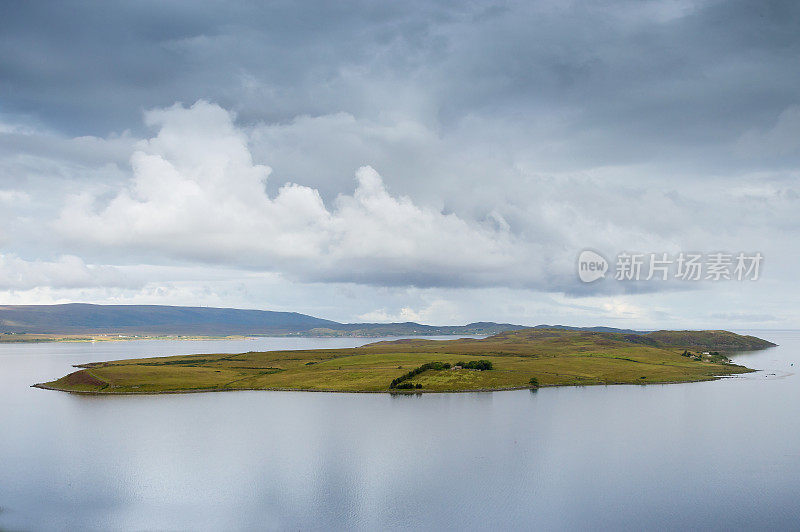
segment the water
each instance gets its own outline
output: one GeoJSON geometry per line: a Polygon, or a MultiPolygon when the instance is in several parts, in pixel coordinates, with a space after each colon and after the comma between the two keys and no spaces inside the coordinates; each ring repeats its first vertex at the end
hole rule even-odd
{"type": "Polygon", "coordinates": [[[760,528],[796,529],[800,518],[800,379],[793,371],[800,366],[800,331],[755,333],[782,346],[737,357],[740,362],[766,371],[720,381],[680,385],[616,386],[411,396],[252,391],[178,395],[106,397],[80,396],[29,388],[30,384],[63,376],[77,363],[145,355],[355,346],[368,340],[277,338],[235,341],[140,341],[108,343],[0,345],[0,529],[177,529],[182,530],[281,529],[523,529],[760,528]]]}

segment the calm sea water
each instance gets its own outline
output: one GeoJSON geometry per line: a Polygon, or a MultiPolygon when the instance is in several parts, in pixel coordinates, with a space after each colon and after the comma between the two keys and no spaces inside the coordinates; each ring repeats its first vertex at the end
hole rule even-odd
{"type": "Polygon", "coordinates": [[[139,341],[111,343],[0,345],[0,530],[168,529],[172,530],[333,529],[625,529],[796,529],[800,524],[800,386],[800,331],[755,332],[781,346],[737,357],[740,362],[764,372],[713,382],[677,385],[587,387],[480,393],[407,396],[286,392],[239,392],[152,396],[97,397],[80,396],[29,388],[30,384],[63,376],[77,363],[145,355],[355,346],[368,340],[274,338],[237,341],[139,341]]]}

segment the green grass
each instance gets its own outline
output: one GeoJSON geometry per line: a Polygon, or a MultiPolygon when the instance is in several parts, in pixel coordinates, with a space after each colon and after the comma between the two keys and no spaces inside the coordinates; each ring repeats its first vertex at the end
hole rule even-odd
{"type": "Polygon", "coordinates": [[[486,390],[530,387],[530,378],[536,378],[541,386],[666,383],[710,380],[722,376],[751,371],[747,368],[700,356],[702,361],[680,355],[685,349],[697,346],[724,352],[726,348],[708,344],[710,338],[722,338],[721,346],[741,343],[733,333],[708,335],[709,331],[681,332],[668,338],[667,343],[641,335],[544,329],[505,332],[482,340],[468,339],[437,341],[415,339],[376,343],[352,349],[256,352],[237,354],[175,356],[93,363],[65,377],[38,386],[73,392],[106,393],[155,393],[254,389],[368,392],[387,392],[392,380],[425,363],[483,359],[491,361],[494,368],[484,371],[461,369],[428,370],[410,379],[415,385],[421,383],[423,392],[486,390]],[[672,345],[676,337],[685,343],[684,347],[672,345]]]}

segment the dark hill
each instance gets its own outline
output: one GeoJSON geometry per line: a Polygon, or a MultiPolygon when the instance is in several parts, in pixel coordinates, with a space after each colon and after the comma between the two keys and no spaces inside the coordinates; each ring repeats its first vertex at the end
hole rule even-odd
{"type": "Polygon", "coordinates": [[[346,324],[297,313],[222,308],[164,306],[65,304],[58,305],[0,306],[0,333],[60,335],[89,334],[164,335],[280,335],[329,336],[356,336],[365,337],[407,335],[491,335],[502,331],[520,329],[525,326],[487,322],[474,323],[463,326],[434,326],[415,323],[358,323],[346,324]]]}
{"type": "Polygon", "coordinates": [[[297,313],[218,308],[158,306],[66,304],[49,306],[0,306],[0,332],[52,334],[128,333],[133,334],[183,334],[210,335],[233,334],[285,334],[305,331],[317,327],[339,327],[338,323],[297,313]]]}

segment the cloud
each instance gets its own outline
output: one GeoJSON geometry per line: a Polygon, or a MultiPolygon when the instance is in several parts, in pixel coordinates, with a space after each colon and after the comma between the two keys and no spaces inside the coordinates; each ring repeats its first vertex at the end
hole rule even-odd
{"type": "Polygon", "coordinates": [[[13,204],[19,202],[26,203],[31,200],[29,194],[23,191],[15,190],[0,190],[0,204],[13,204]]]}
{"type": "MultiPolygon", "coordinates": [[[[153,274],[139,296],[125,288],[63,289],[73,299],[134,300],[262,306],[280,303],[248,276],[274,271],[282,280],[283,305],[347,319],[377,308],[390,318],[420,314],[431,301],[408,294],[417,286],[475,294],[490,286],[496,292],[467,297],[457,305],[467,317],[480,313],[492,296],[497,301],[487,318],[516,315],[503,306],[532,309],[530,300],[566,294],[615,296],[633,290],[610,281],[584,286],[575,279],[575,258],[581,249],[594,248],[612,259],[620,250],[651,252],[760,250],[766,256],[763,289],[779,300],[796,287],[797,233],[800,229],[798,119],[798,4],[677,0],[576,2],[449,3],[412,1],[377,5],[319,2],[309,4],[229,2],[198,7],[180,3],[77,5],[18,3],[5,10],[0,25],[4,93],[0,129],[0,252],[52,264],[71,254],[88,264],[110,264],[133,276],[149,267],[183,267],[181,275],[153,274]],[[206,293],[202,276],[221,268],[229,282],[250,288],[206,293]],[[341,310],[342,291],[357,293],[360,302],[341,310]],[[169,106],[203,99],[215,102],[186,108],[169,106]]],[[[645,308],[657,296],[691,325],[712,315],[701,303],[725,313],[733,288],[691,287],[648,284],[648,293],[625,301],[645,308]]],[[[599,302],[579,316],[630,321],[638,310],[616,305],[607,310],[599,302]]],[[[535,308],[537,323],[562,308],[551,303],[535,308]]],[[[59,297],[56,289],[43,288],[26,299],[59,297]]],[[[787,301],[772,315],[790,315],[792,301],[787,301]]],[[[571,308],[556,316],[578,319],[571,308]]]]}
{"type": "Polygon", "coordinates": [[[776,322],[780,320],[776,316],[769,314],[747,313],[713,313],[710,318],[727,321],[732,321],[753,323],[776,322]]]}
{"type": "Polygon", "coordinates": [[[118,269],[108,266],[86,265],[80,257],[70,256],[63,256],[54,261],[28,261],[12,254],[0,254],[0,290],[24,291],[36,288],[57,288],[62,289],[92,287],[108,287],[135,286],[118,269]]]}
{"type": "Polygon", "coordinates": [[[413,322],[425,324],[454,323],[458,323],[464,319],[458,307],[454,302],[444,299],[436,299],[416,310],[408,305],[401,308],[396,312],[390,312],[385,308],[378,309],[359,315],[358,319],[365,322],[390,323],[393,322],[413,322]]]}
{"type": "Polygon", "coordinates": [[[5,10],[1,25],[0,57],[4,57],[4,111],[35,119],[76,135],[100,135],[135,127],[141,110],[205,98],[237,111],[244,122],[288,123],[300,116],[316,117],[341,113],[377,122],[390,116],[415,121],[449,136],[474,119],[484,125],[473,137],[498,147],[493,131],[504,133],[501,140],[540,147],[535,155],[540,168],[620,165],[653,161],[687,170],[701,166],[739,168],[742,160],[731,161],[730,144],[746,131],[763,125],[795,102],[800,73],[792,64],[800,48],[796,34],[797,4],[786,0],[769,3],[665,0],[646,2],[606,0],[587,6],[577,2],[448,3],[409,1],[401,4],[369,5],[313,1],[301,7],[291,3],[212,2],[201,9],[182,3],[159,4],[47,5],[19,3],[5,10]]]}
{"type": "Polygon", "coordinates": [[[146,122],[160,129],[155,137],[141,142],[131,158],[133,180],[103,205],[102,199],[86,192],[71,198],[55,225],[59,232],[76,241],[126,250],[147,250],[178,259],[233,264],[283,272],[298,279],[397,285],[476,285],[500,282],[506,275],[511,283],[542,283],[542,260],[529,257],[504,225],[469,222],[455,215],[416,205],[410,198],[391,195],[379,174],[368,165],[357,170],[355,192],[338,196],[329,209],[315,189],[292,183],[284,184],[272,198],[264,190],[271,169],[252,162],[246,135],[234,126],[231,115],[217,105],[201,101],[188,108],[179,105],[147,113],[146,122]]]}
{"type": "MultiPolygon", "coordinates": [[[[231,266],[278,273],[303,282],[355,283],[378,286],[505,286],[588,294],[688,289],[672,282],[636,286],[610,282],[588,286],[577,282],[574,268],[577,253],[588,246],[613,255],[621,251],[676,253],[688,249],[752,249],[734,210],[710,209],[709,205],[737,202],[752,213],[785,211],[784,224],[798,216],[791,213],[799,198],[786,183],[780,194],[762,195],[752,202],[753,185],[731,183],[726,196],[711,197],[702,184],[680,190],[654,190],[632,183],[609,188],[606,176],[634,174],[634,168],[604,169],[588,173],[547,175],[518,171],[515,178],[500,164],[480,167],[484,182],[475,174],[464,179],[468,189],[458,186],[444,191],[441,182],[430,184],[439,202],[420,202],[392,192],[373,166],[363,166],[355,172],[355,190],[324,199],[319,189],[292,182],[270,184],[272,168],[254,161],[250,145],[270,139],[266,145],[301,148],[292,158],[314,160],[318,174],[326,158],[336,159],[337,133],[350,134],[349,145],[392,139],[415,146],[424,139],[437,139],[428,130],[405,125],[399,129],[362,123],[346,115],[295,121],[288,126],[237,127],[234,115],[219,106],[201,100],[189,107],[179,105],[147,112],[144,121],[158,132],[151,138],[139,141],[130,159],[131,180],[71,195],[53,227],[74,247],[133,260],[180,261],[231,266]],[[314,150],[330,138],[335,146],[314,150]]],[[[764,191],[779,186],[766,183],[764,191]]]]}
{"type": "Polygon", "coordinates": [[[772,126],[766,129],[752,129],[745,132],[738,141],[737,146],[741,154],[756,158],[762,158],[778,156],[796,155],[800,154],[800,105],[791,105],[782,111],[772,126]]]}

